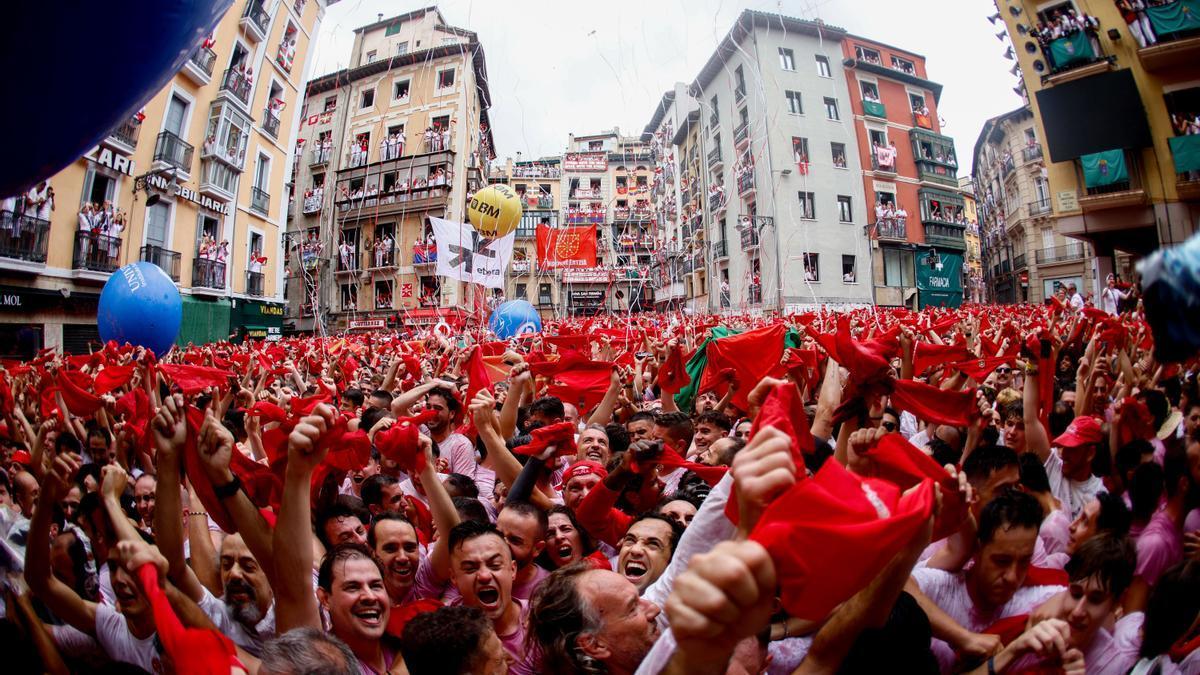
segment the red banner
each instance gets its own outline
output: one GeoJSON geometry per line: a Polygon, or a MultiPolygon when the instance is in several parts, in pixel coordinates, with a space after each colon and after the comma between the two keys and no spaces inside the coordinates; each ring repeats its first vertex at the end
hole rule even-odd
{"type": "Polygon", "coordinates": [[[538,225],[537,230],[537,255],[540,270],[583,268],[594,268],[597,264],[596,225],[587,226],[554,228],[538,225]]]}

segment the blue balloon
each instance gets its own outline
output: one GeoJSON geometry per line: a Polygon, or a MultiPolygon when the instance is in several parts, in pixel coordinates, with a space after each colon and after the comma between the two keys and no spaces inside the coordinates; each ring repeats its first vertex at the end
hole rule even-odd
{"type": "Polygon", "coordinates": [[[513,300],[502,303],[494,309],[489,320],[489,328],[501,339],[506,339],[528,333],[536,333],[541,332],[542,328],[541,320],[535,308],[528,302],[524,300],[513,300]]]}
{"type": "Polygon", "coordinates": [[[172,347],[179,333],[182,319],[182,301],[177,287],[167,274],[155,264],[142,261],[123,266],[110,276],[100,295],[97,318],[100,338],[104,343],[114,339],[118,344],[128,343],[152,350],[159,356],[166,354],[172,347]]]}
{"type": "MultiPolygon", "coordinates": [[[[0,196],[12,195],[60,171],[99,143],[110,131],[132,115],[168,83],[232,5],[232,0],[122,0],[61,3],[47,2],[5,2],[3,28],[0,34],[0,64],[7,90],[24,100],[24,105],[13,99],[0,109],[0,128],[8,130],[6,155],[12,159],[0,164],[0,196]]],[[[146,132],[139,142],[154,143],[154,137],[146,132]]]]}

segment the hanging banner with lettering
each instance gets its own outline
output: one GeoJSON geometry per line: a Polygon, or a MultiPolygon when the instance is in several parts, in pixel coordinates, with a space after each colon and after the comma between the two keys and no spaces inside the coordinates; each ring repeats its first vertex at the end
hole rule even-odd
{"type": "Polygon", "coordinates": [[[537,257],[540,270],[548,270],[578,268],[595,268],[597,263],[596,225],[554,228],[538,225],[536,232],[537,257]]]}
{"type": "Polygon", "coordinates": [[[489,288],[503,288],[505,272],[510,262],[515,238],[515,230],[504,237],[494,239],[485,237],[468,224],[430,217],[430,222],[433,227],[437,248],[437,275],[469,283],[476,283],[489,288]]]}
{"type": "Polygon", "coordinates": [[[931,307],[958,307],[962,304],[963,289],[961,281],[963,262],[963,254],[939,250],[936,259],[926,255],[916,255],[916,278],[920,308],[931,307]]]}

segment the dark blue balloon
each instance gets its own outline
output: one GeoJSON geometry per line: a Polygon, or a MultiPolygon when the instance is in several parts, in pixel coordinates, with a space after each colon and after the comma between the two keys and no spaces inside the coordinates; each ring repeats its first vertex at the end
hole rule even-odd
{"type": "Polygon", "coordinates": [[[123,266],[109,277],[100,295],[97,320],[100,336],[103,343],[113,339],[119,344],[129,343],[136,346],[143,346],[162,356],[170,350],[179,334],[182,316],[182,302],[177,286],[162,269],[151,263],[142,261],[123,266]]]}
{"type": "Polygon", "coordinates": [[[541,332],[542,328],[541,320],[535,308],[528,302],[524,300],[512,300],[501,304],[493,311],[489,320],[489,328],[501,339],[506,339],[527,333],[536,333],[541,332]]]}
{"type": "Polygon", "coordinates": [[[113,129],[136,112],[172,79],[193,51],[214,28],[231,5],[233,0],[143,0],[50,2],[38,1],[5,2],[0,45],[0,63],[9,103],[0,107],[0,128],[6,130],[5,162],[0,163],[0,196],[12,195],[56,173],[99,143],[113,129]]]}

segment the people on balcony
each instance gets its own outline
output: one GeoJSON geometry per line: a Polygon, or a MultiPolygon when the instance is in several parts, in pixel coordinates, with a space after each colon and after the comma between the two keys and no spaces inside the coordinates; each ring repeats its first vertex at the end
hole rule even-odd
{"type": "Polygon", "coordinates": [[[367,140],[366,136],[363,135],[351,141],[351,145],[350,150],[351,154],[350,159],[350,167],[357,167],[366,163],[368,151],[367,140]]]}
{"type": "Polygon", "coordinates": [[[1131,33],[1141,48],[1147,47],[1156,44],[1157,40],[1148,17],[1145,12],[1146,4],[1145,0],[1115,0],[1115,4],[1120,11],[1131,33]]]}
{"type": "Polygon", "coordinates": [[[356,268],[356,263],[354,248],[347,240],[343,239],[339,245],[338,249],[340,265],[339,269],[342,271],[354,271],[356,268]]]}
{"type": "Polygon", "coordinates": [[[247,268],[250,273],[255,274],[261,274],[267,259],[262,253],[261,249],[251,251],[249,262],[247,268]]]}
{"type": "Polygon", "coordinates": [[[387,291],[376,291],[376,309],[392,309],[392,294],[387,291]]]}
{"type": "Polygon", "coordinates": [[[1096,18],[1084,13],[1079,13],[1072,9],[1066,10],[1058,9],[1048,21],[1039,21],[1030,33],[1039,43],[1052,71],[1056,71],[1061,67],[1054,60],[1050,44],[1056,40],[1066,37],[1070,37],[1082,31],[1086,33],[1094,55],[1099,56],[1101,52],[1097,32],[1101,24],[1096,18]]]}
{"type": "Polygon", "coordinates": [[[296,40],[286,36],[279,46],[277,54],[277,63],[286,71],[290,72],[296,55],[296,40]]]}
{"type": "Polygon", "coordinates": [[[879,168],[890,171],[895,171],[895,163],[897,154],[897,150],[893,141],[886,146],[876,141],[873,144],[873,151],[879,168]]]}

